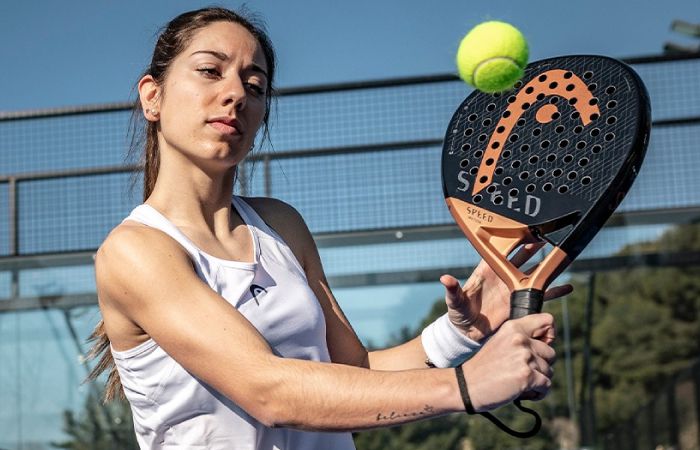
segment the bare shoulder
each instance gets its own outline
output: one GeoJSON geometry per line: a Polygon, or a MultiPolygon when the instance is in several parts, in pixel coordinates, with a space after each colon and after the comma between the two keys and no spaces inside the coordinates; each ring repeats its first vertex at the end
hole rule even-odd
{"type": "Polygon", "coordinates": [[[283,201],[277,199],[264,197],[246,197],[242,199],[251,206],[265,222],[269,226],[279,234],[282,238],[290,247],[302,264],[308,259],[309,252],[315,252],[315,244],[312,236],[302,216],[294,207],[283,201]]]}
{"type": "Polygon", "coordinates": [[[173,268],[189,266],[189,257],[183,248],[175,241],[165,233],[157,229],[133,222],[128,221],[119,225],[111,231],[96,253],[95,260],[95,271],[98,290],[103,294],[107,294],[121,284],[128,282],[152,272],[157,267],[166,264],[173,268]]]}

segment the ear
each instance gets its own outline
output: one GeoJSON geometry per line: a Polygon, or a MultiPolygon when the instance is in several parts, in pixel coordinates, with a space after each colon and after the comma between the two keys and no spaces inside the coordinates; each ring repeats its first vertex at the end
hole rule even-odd
{"type": "Polygon", "coordinates": [[[152,76],[149,74],[140,79],[138,84],[139,98],[144,116],[148,121],[155,122],[159,120],[160,116],[160,103],[162,88],[152,76]]]}

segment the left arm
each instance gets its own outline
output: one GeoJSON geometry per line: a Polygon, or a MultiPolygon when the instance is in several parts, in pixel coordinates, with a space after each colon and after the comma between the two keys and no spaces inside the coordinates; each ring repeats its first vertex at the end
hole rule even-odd
{"type": "MultiPolygon", "coordinates": [[[[287,204],[274,199],[248,199],[250,203],[269,225],[278,232],[289,246],[303,267],[310,287],[319,301],[325,316],[328,347],[332,362],[377,370],[402,370],[427,368],[425,362],[427,357],[420,336],[394,347],[370,352],[365,348],[342,311],[328,284],[317,248],[309,230],[299,213],[287,204]]],[[[446,290],[446,301],[451,322],[472,340],[480,342],[495,332],[508,317],[510,293],[505,285],[483,261],[477,266],[463,288],[454,277],[445,274],[440,280],[446,290]]],[[[513,257],[513,263],[519,266],[524,263],[539,250],[539,246],[527,245],[513,257]]],[[[553,288],[546,293],[546,300],[570,293],[571,287],[567,285],[553,288]]]]}

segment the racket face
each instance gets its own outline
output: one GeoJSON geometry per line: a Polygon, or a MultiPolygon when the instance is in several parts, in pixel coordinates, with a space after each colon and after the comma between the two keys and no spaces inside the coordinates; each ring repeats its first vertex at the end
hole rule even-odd
{"type": "Polygon", "coordinates": [[[500,255],[501,259],[520,243],[546,240],[555,247],[552,265],[561,269],[580,253],[621,202],[637,174],[645,153],[650,129],[650,106],[645,87],[632,69],[617,60],[600,56],[567,56],[533,62],[526,68],[524,77],[512,90],[500,94],[472,93],[457,109],[447,129],[442,156],[442,172],[444,193],[452,214],[479,252],[500,255]]]}

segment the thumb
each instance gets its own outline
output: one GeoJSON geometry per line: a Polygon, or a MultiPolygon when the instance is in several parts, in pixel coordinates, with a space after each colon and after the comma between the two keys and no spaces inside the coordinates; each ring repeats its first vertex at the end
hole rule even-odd
{"type": "Polygon", "coordinates": [[[552,315],[548,313],[539,313],[525,316],[516,320],[528,337],[545,340],[548,339],[554,340],[554,319],[552,315]]]}
{"type": "Polygon", "coordinates": [[[440,278],[440,282],[444,285],[446,291],[445,298],[448,308],[457,308],[462,301],[462,292],[461,287],[457,279],[450,275],[444,275],[440,278]]]}

